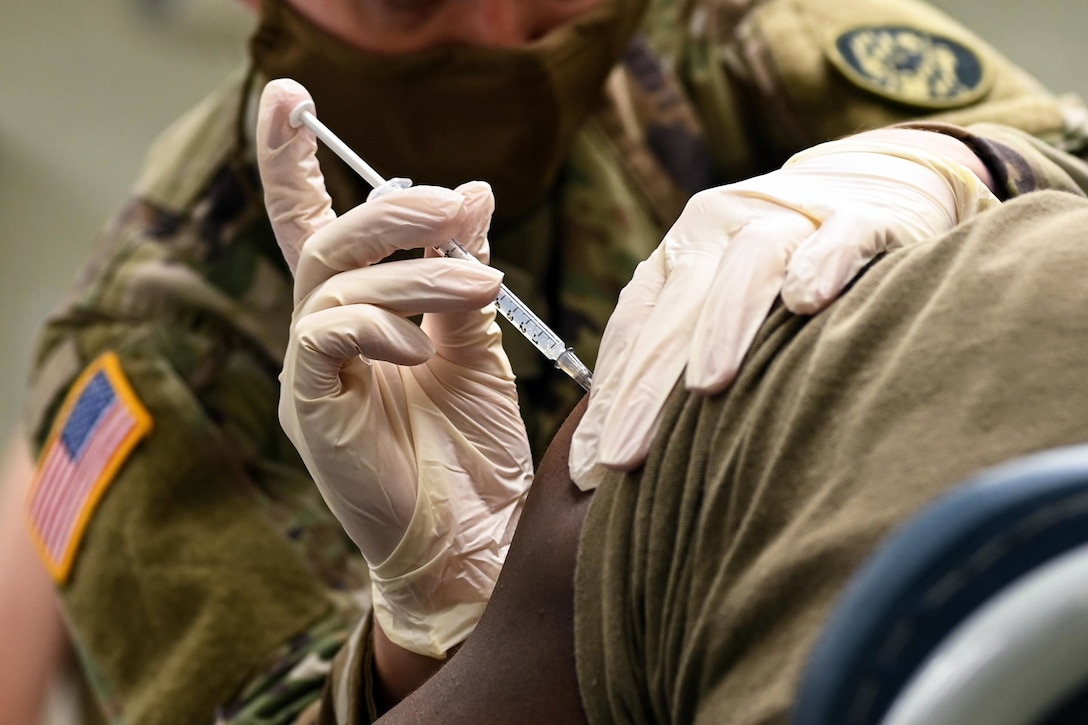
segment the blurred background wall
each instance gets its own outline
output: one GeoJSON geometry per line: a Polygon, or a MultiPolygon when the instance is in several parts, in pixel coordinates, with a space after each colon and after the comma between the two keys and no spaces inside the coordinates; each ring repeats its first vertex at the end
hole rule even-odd
{"type": "MultiPolygon", "coordinates": [[[[124,197],[147,146],[158,131],[207,92],[225,74],[244,61],[244,42],[254,22],[249,12],[233,0],[0,0],[0,250],[0,436],[6,436],[17,422],[35,329],[62,296],[103,222],[124,197]]],[[[1054,89],[1088,95],[1082,34],[1088,26],[1088,3],[1083,0],[938,0],[934,3],[968,25],[1054,89]]],[[[68,722],[62,696],[46,722],[68,722]]]]}

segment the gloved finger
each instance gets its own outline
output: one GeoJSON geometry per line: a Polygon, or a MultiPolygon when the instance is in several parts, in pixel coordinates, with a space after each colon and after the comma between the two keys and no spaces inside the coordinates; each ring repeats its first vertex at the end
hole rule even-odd
{"type": "Polygon", "coordinates": [[[628,471],[642,464],[659,424],[664,403],[683,370],[690,362],[698,322],[706,309],[706,299],[712,292],[723,255],[739,255],[738,239],[762,239],[763,219],[794,215],[777,204],[763,199],[711,190],[693,196],[681,219],[664,241],[668,262],[668,277],[657,304],[627,357],[616,399],[602,428],[597,461],[609,467],[628,471]]]}
{"type": "Polygon", "coordinates": [[[769,202],[739,198],[719,188],[693,195],[680,218],[651,257],[638,266],[606,328],[587,411],[572,440],[571,472],[573,480],[581,486],[594,487],[603,474],[602,465],[627,469],[636,467],[644,458],[657,425],[664,402],[688,360],[693,330],[722,252],[732,244],[731,240],[753,216],[753,207],[759,211],[769,202]]]}
{"type": "Polygon", "coordinates": [[[693,331],[704,298],[712,283],[718,257],[724,242],[715,255],[708,249],[703,253],[682,255],[674,260],[663,288],[648,317],[637,323],[642,329],[627,351],[621,367],[609,374],[618,377],[619,383],[603,425],[598,454],[599,461],[609,467],[629,470],[639,465],[645,458],[653,432],[657,429],[664,403],[688,361],[693,331]]]}
{"type": "Polygon", "coordinates": [[[649,257],[637,266],[630,281],[621,292],[615,309],[610,317],[603,335],[587,408],[572,437],[568,464],[572,480],[584,491],[598,487],[606,470],[597,460],[601,434],[607,417],[614,404],[620,388],[623,365],[645,322],[650,317],[668,277],[663,247],[659,246],[649,257]]]}
{"type": "MultiPolygon", "coordinates": [[[[454,308],[434,312],[425,316],[421,324],[436,346],[437,354],[457,364],[474,367],[490,374],[507,375],[508,366],[505,359],[496,367],[478,353],[500,343],[501,337],[494,323],[495,307],[486,303],[493,302],[499,291],[496,284],[495,294],[483,304],[474,309],[454,308]]],[[[494,209],[494,199],[490,185],[484,182],[474,181],[462,185],[455,190],[466,198],[461,218],[461,228],[456,234],[456,240],[484,266],[491,260],[487,234],[494,209]]],[[[492,357],[491,363],[500,362],[492,357]]],[[[428,255],[437,253],[429,249],[428,255]]]]}
{"type": "Polygon", "coordinates": [[[502,348],[502,332],[496,321],[496,308],[493,302],[477,309],[453,313],[431,313],[424,315],[421,326],[434,342],[437,355],[448,362],[495,377],[513,379],[509,362],[502,348]]]}
{"type": "Polygon", "coordinates": [[[481,181],[470,181],[458,187],[454,190],[464,196],[463,226],[457,237],[457,241],[483,264],[490,264],[490,249],[487,236],[495,206],[493,191],[488,183],[481,181]]]}
{"type": "Polygon", "coordinates": [[[303,86],[290,79],[278,79],[267,83],[260,97],[256,131],[256,155],[268,213],[276,239],[292,273],[296,271],[303,244],[317,231],[336,218],[316,156],[317,142],[313,132],[304,126],[293,128],[288,119],[290,112],[302,102],[311,100],[310,95],[303,86]]]}
{"type": "Polygon", "coordinates": [[[317,288],[298,308],[296,319],[332,307],[361,304],[376,305],[402,316],[445,310],[476,311],[493,301],[501,284],[502,272],[488,266],[454,259],[437,258],[403,260],[346,271],[332,277],[317,288]]]}
{"type": "Polygon", "coordinates": [[[295,282],[295,302],[300,301],[319,285],[334,275],[347,270],[370,266],[398,250],[427,248],[442,245],[462,229],[465,197],[457,192],[440,187],[420,186],[391,192],[354,208],[317,232],[307,241],[300,259],[295,282]]]}
{"type": "Polygon", "coordinates": [[[434,347],[427,335],[409,320],[374,305],[349,305],[322,310],[301,318],[295,323],[291,383],[294,396],[306,400],[335,397],[344,391],[340,373],[346,362],[360,356],[368,360],[383,360],[399,365],[417,365],[429,359],[434,354],[434,347]]]}
{"type": "Polygon", "coordinates": [[[889,231],[885,225],[865,218],[849,215],[835,214],[824,220],[819,229],[800,246],[790,261],[782,291],[782,298],[788,309],[796,314],[814,315],[836,299],[862,268],[878,255],[888,249],[890,241],[889,231]]]}
{"type": "Polygon", "coordinates": [[[791,256],[815,231],[815,223],[805,216],[773,204],[767,213],[749,223],[734,239],[720,260],[713,283],[707,293],[693,335],[692,349],[685,377],[685,388],[707,394],[715,394],[723,391],[732,383],[751,344],[781,290],[791,256]]]}
{"type": "Polygon", "coordinates": [[[631,279],[621,291],[615,308],[608,321],[602,337],[601,354],[597,361],[591,398],[604,396],[606,391],[616,391],[620,378],[619,372],[630,358],[629,353],[636,343],[647,321],[657,306],[669,277],[669,268],[664,247],[660,245],[647,259],[637,265],[631,279]]]}

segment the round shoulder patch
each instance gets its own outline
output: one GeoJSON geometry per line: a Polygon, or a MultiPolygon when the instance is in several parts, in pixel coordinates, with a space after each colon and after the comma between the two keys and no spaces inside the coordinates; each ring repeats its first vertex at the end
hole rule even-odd
{"type": "Polygon", "coordinates": [[[827,50],[831,62],[854,84],[877,95],[905,104],[932,109],[954,108],[966,105],[980,98],[988,92],[992,83],[991,74],[974,51],[958,41],[909,27],[899,26],[863,26],[846,31],[839,35],[827,50]]]}

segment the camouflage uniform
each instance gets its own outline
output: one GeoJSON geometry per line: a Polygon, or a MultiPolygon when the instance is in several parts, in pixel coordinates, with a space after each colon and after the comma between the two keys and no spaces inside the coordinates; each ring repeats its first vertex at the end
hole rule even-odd
{"type": "MultiPolygon", "coordinates": [[[[37,448],[44,447],[67,392],[80,372],[104,351],[113,350],[156,427],[123,464],[90,518],[70,577],[59,588],[83,665],[111,721],[145,723],[291,723],[316,702],[338,651],[340,677],[328,693],[342,719],[365,717],[354,697],[366,678],[368,604],[366,566],[328,512],[277,422],[278,383],[291,309],[290,281],[264,212],[248,138],[257,82],[238,76],[168,130],[153,147],[131,201],[110,225],[69,299],[43,330],[36,356],[26,426],[37,448]]],[[[492,230],[493,263],[506,272],[506,281],[592,364],[603,326],[634,265],[650,253],[693,191],[773,169],[791,154],[816,142],[866,128],[924,117],[960,124],[989,120],[1018,127],[1044,140],[1080,151],[1084,143],[1076,101],[1055,98],[974,37],[927,7],[904,1],[775,0],[766,2],[657,0],[608,83],[602,104],[579,133],[551,198],[516,227],[492,230]],[[907,103],[896,88],[880,93],[880,73],[853,56],[830,63],[835,40],[863,21],[876,27],[867,38],[881,41],[880,28],[907,27],[953,40],[971,53],[985,73],[962,82],[965,92],[930,82],[929,103],[907,103]]],[[[963,136],[978,149],[1010,195],[1048,186],[1088,188],[1078,166],[1025,135],[997,126],[943,130],[963,136]]],[[[515,334],[504,339],[518,377],[523,409],[538,452],[581,393],[575,385],[553,370],[515,334]]],[[[322,160],[338,209],[355,203],[344,167],[322,160]]]]}

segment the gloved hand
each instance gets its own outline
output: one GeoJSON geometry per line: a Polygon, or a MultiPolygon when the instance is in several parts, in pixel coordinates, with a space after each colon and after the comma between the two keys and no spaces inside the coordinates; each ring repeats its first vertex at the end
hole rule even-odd
{"type": "Polygon", "coordinates": [[[663,403],[686,366],[685,385],[691,390],[717,394],[731,383],[757,331],[778,295],[794,314],[814,314],[828,305],[869,261],[886,250],[930,238],[998,201],[980,178],[958,160],[983,168],[961,142],[937,133],[907,129],[884,129],[822,144],[794,156],[779,171],[695,194],[655,252],[637,268],[606,328],[597,361],[588,408],[573,437],[570,459],[571,478],[584,490],[596,487],[607,468],[631,470],[641,465],[658,427],[663,403]]]}
{"type": "Polygon", "coordinates": [[[316,144],[312,131],[288,125],[289,111],[310,96],[297,82],[271,82],[261,96],[257,136],[260,172],[276,236],[288,260],[297,259],[292,327],[281,379],[280,420],[330,508],[371,566],[375,615],[388,638],[403,648],[439,659],[474,628],[496,581],[532,477],[532,461],[510,365],[503,351],[493,303],[502,275],[485,264],[490,256],[486,235],[494,205],[489,185],[474,181],[454,191],[431,186],[391,192],[335,218],[314,155],[316,144]],[[438,257],[374,264],[397,249],[428,248],[455,238],[484,264],[438,257]],[[424,313],[420,326],[405,318],[424,313]]]}

